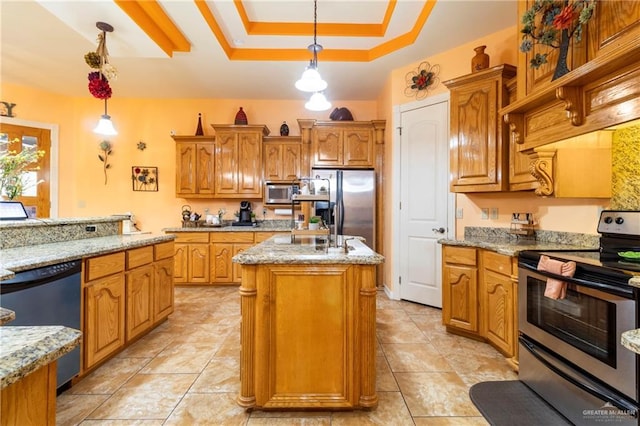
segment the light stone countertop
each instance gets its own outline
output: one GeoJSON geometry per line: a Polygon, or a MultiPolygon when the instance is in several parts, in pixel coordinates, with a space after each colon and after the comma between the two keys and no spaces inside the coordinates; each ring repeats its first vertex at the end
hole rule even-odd
{"type": "Polygon", "coordinates": [[[3,325],[8,323],[14,320],[15,318],[15,312],[11,310],[4,308],[0,307],[0,325],[3,325]]]}
{"type": "Polygon", "coordinates": [[[157,234],[134,234],[132,235],[118,235],[60,242],[34,245],[28,247],[19,247],[1,250],[0,257],[2,263],[0,269],[16,272],[83,258],[103,254],[175,240],[175,235],[157,234]]]}
{"type": "Polygon", "coordinates": [[[217,226],[205,225],[197,227],[180,227],[164,228],[163,231],[169,233],[194,232],[289,232],[291,229],[291,220],[267,220],[263,222],[261,221],[256,222],[256,226],[233,226],[228,223],[222,226],[217,226]]]}
{"type": "Polygon", "coordinates": [[[466,237],[462,240],[444,239],[437,240],[439,244],[446,245],[472,247],[490,250],[504,255],[513,256],[517,256],[521,251],[532,250],[538,251],[559,250],[575,250],[596,249],[599,247],[590,245],[586,246],[582,244],[568,244],[553,242],[549,242],[530,240],[520,240],[512,238],[496,238],[466,237]]]}
{"type": "Polygon", "coordinates": [[[245,250],[233,257],[233,262],[241,264],[380,264],[384,262],[384,257],[372,250],[357,237],[339,236],[339,238],[353,238],[346,241],[350,248],[348,254],[343,253],[342,250],[332,248],[328,254],[325,250],[326,243],[317,242],[323,238],[307,237],[296,237],[296,243],[292,243],[290,235],[276,235],[257,245],[245,250]]]}
{"type": "Polygon", "coordinates": [[[69,352],[80,343],[82,334],[80,331],[62,326],[40,326],[34,327],[12,326],[2,326],[0,330],[0,388],[4,388],[16,382],[41,367],[49,364],[63,355],[69,352]]]}
{"type": "Polygon", "coordinates": [[[622,333],[621,338],[621,344],[626,348],[636,353],[640,354],[640,329],[636,329],[634,330],[630,330],[622,333]]]}

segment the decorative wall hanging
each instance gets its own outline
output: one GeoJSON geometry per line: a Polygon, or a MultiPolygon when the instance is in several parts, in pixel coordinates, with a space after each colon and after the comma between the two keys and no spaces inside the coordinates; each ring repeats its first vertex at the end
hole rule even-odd
{"type": "Polygon", "coordinates": [[[112,90],[109,83],[117,78],[117,69],[109,63],[108,53],[106,43],[107,32],[113,32],[113,28],[110,24],[103,22],[97,22],[96,26],[101,32],[98,36],[98,45],[96,51],[91,51],[84,55],[85,62],[91,68],[97,70],[88,73],[88,89],[92,96],[98,99],[104,100],[104,113],[93,131],[98,134],[106,136],[113,136],[117,134],[110,117],[107,112],[107,101],[112,95],[112,90]]]}
{"type": "MultiPolygon", "coordinates": [[[[569,72],[567,60],[571,37],[575,37],[575,41],[580,41],[582,36],[582,29],[592,17],[595,6],[597,0],[535,0],[530,8],[524,14],[522,18],[522,42],[520,46],[520,51],[526,53],[531,51],[534,44],[542,44],[559,50],[556,66],[552,81],[569,72]]],[[[546,63],[549,52],[543,54],[537,53],[530,60],[531,68],[537,68],[546,63]]]]}
{"type": "Polygon", "coordinates": [[[147,147],[146,143],[141,140],[137,144],[137,149],[141,151],[144,151],[147,147]]]}
{"type": "Polygon", "coordinates": [[[406,74],[405,78],[407,86],[404,93],[408,97],[416,97],[417,100],[421,100],[425,98],[430,90],[436,87],[439,82],[438,75],[440,71],[440,65],[435,65],[431,66],[427,61],[420,63],[417,69],[406,74]]]}
{"type": "Polygon", "coordinates": [[[17,104],[13,103],[3,101],[1,102],[0,103],[0,116],[13,117],[14,117],[13,110],[13,109],[16,105],[17,104]]]}
{"type": "Polygon", "coordinates": [[[131,178],[134,191],[146,191],[150,192],[154,191],[158,191],[158,167],[138,166],[133,166],[131,178]]]}
{"type": "Polygon", "coordinates": [[[112,154],[112,147],[110,141],[104,140],[99,144],[99,148],[104,153],[98,155],[99,160],[103,163],[103,167],[104,177],[105,178],[104,183],[106,186],[107,182],[107,170],[112,166],[108,162],[108,156],[112,154]]]}

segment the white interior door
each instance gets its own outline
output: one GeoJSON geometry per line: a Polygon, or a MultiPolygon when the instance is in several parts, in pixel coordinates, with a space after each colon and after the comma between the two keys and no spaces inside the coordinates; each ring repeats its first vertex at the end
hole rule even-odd
{"type": "Polygon", "coordinates": [[[402,130],[400,140],[400,219],[399,223],[400,241],[399,248],[400,298],[436,307],[442,307],[441,268],[441,247],[437,240],[447,235],[448,217],[448,119],[449,104],[447,100],[401,112],[400,124],[402,130]]]}

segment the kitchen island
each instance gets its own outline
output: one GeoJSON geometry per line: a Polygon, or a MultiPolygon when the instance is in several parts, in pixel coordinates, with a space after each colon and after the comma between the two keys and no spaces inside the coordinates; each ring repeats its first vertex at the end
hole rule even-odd
{"type": "Polygon", "coordinates": [[[241,352],[240,369],[241,389],[237,400],[240,405],[248,409],[339,409],[376,408],[378,401],[375,387],[376,283],[376,265],[383,262],[385,258],[369,249],[360,239],[345,239],[347,250],[334,248],[327,250],[326,241],[312,237],[299,238],[293,243],[289,234],[273,237],[232,257],[234,262],[242,265],[241,302],[241,352]]]}

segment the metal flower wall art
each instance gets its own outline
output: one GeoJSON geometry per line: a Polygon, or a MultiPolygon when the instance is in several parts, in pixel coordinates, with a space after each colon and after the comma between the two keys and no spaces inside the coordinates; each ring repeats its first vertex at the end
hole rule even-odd
{"type": "Polygon", "coordinates": [[[407,86],[404,93],[408,97],[416,97],[417,100],[421,100],[425,98],[430,90],[431,90],[438,85],[439,81],[438,75],[440,71],[440,65],[435,65],[431,66],[427,61],[420,63],[417,69],[406,74],[405,79],[407,86]]]}
{"type": "Polygon", "coordinates": [[[138,166],[132,166],[132,173],[131,177],[134,191],[158,191],[158,167],[138,166]]]}
{"type": "Polygon", "coordinates": [[[99,145],[99,149],[103,152],[98,155],[99,160],[103,163],[104,181],[105,186],[107,183],[107,170],[112,166],[108,162],[108,156],[112,154],[112,146],[110,142],[104,139],[99,145]]]}

